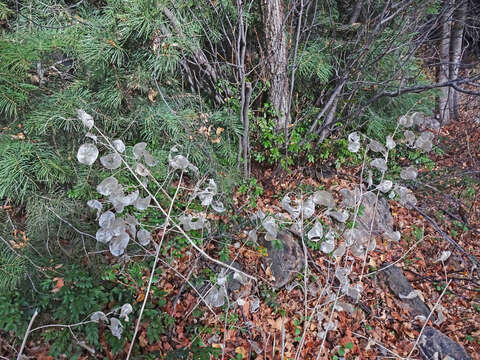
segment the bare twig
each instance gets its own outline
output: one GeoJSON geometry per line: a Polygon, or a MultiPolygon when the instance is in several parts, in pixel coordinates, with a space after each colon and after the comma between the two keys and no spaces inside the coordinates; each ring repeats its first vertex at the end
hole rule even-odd
{"type": "Polygon", "coordinates": [[[48,210],[54,214],[58,219],[64,223],[69,226],[78,233],[84,236],[86,236],[92,238],[96,240],[96,237],[90,234],[84,232],[78,229],[70,223],[61,217],[52,209],[48,207],[47,206],[47,210],[48,210]]]}
{"type": "Polygon", "coordinates": [[[146,305],[151,287],[157,264],[159,260],[160,251],[167,231],[167,228],[170,222],[170,217],[172,209],[182,181],[183,176],[183,172],[182,172],[178,183],[176,191],[170,203],[170,206],[168,210],[163,228],[162,236],[160,242],[157,246],[155,257],[150,276],[146,291],[145,292],[145,297],[143,301],[141,309],[136,323],[135,329],[130,345],[126,358],[126,360],[130,358],[138,331],[143,313],[146,305]]]}
{"type": "Polygon", "coordinates": [[[455,248],[468,257],[468,258],[473,264],[477,271],[479,271],[480,262],[478,260],[474,255],[470,254],[461,246],[446,233],[440,228],[436,221],[426,214],[423,210],[416,206],[412,204],[409,205],[420,213],[425,219],[429,221],[436,231],[447,241],[455,247],[455,248]]]}
{"type": "Polygon", "coordinates": [[[30,330],[36,317],[37,317],[39,313],[38,309],[35,309],[35,311],[31,318],[29,323],[24,337],[19,351],[17,356],[17,360],[22,360],[22,354],[26,344],[26,342],[30,332],[32,332],[30,330]]]}
{"type": "Polygon", "coordinates": [[[356,336],[364,339],[370,342],[371,341],[375,343],[375,345],[392,354],[395,358],[404,360],[403,359],[403,357],[402,357],[395,352],[389,349],[384,345],[376,340],[370,337],[367,337],[361,334],[354,332],[351,333],[356,336]]]}
{"type": "Polygon", "coordinates": [[[176,274],[177,275],[182,278],[185,282],[174,300],[174,304],[170,315],[172,316],[175,310],[176,304],[181,294],[183,286],[187,283],[197,294],[214,316],[216,316],[216,315],[214,311],[202,295],[196,288],[189,280],[189,278],[194,269],[194,267],[193,266],[191,270],[187,276],[187,277],[183,276],[182,274],[172,267],[166,262],[161,259],[158,260],[161,262],[165,265],[173,270],[176,274]]]}

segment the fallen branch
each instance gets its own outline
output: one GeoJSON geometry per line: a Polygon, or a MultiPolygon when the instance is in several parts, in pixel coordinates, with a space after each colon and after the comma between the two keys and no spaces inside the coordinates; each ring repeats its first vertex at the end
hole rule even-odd
{"type": "Polygon", "coordinates": [[[478,271],[480,266],[480,262],[475,256],[470,254],[460,245],[445,232],[441,229],[434,219],[429,216],[421,209],[413,204],[409,204],[412,208],[419,212],[427,221],[429,221],[434,228],[441,236],[458,250],[462,253],[467,256],[477,270],[478,271]]]}

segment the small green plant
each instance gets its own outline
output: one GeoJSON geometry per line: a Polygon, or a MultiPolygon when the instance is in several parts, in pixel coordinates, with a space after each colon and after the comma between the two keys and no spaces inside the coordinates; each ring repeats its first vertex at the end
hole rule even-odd
{"type": "Polygon", "coordinates": [[[445,288],[446,287],[446,283],[442,282],[435,282],[432,284],[436,287],[435,288],[438,292],[442,292],[445,288]]]}
{"type": "Polygon", "coordinates": [[[331,154],[334,154],[335,167],[339,168],[346,163],[350,166],[355,166],[361,163],[362,158],[360,153],[353,153],[348,150],[348,140],[342,138],[335,140],[329,139],[325,139],[322,143],[318,145],[316,150],[319,158],[325,160],[329,158],[331,154]]]}
{"type": "Polygon", "coordinates": [[[261,184],[254,178],[249,179],[251,180],[246,180],[238,187],[238,191],[240,194],[247,195],[249,199],[251,207],[255,208],[258,199],[263,193],[263,188],[261,184]]]}
{"type": "Polygon", "coordinates": [[[412,225],[413,231],[412,229],[412,233],[417,241],[421,240],[423,237],[423,228],[420,228],[414,225],[412,225]]]}
{"type": "Polygon", "coordinates": [[[353,153],[348,150],[348,140],[343,138],[335,141],[333,145],[335,156],[335,164],[338,169],[347,162],[353,166],[358,165],[361,161],[361,154],[357,153],[353,153]]]}
{"type": "Polygon", "coordinates": [[[189,348],[185,349],[179,349],[168,352],[166,356],[166,360],[173,360],[184,359],[182,360],[194,359],[203,360],[218,359],[222,353],[221,349],[206,346],[199,337],[196,337],[192,344],[189,348]]]}
{"type": "Polygon", "coordinates": [[[358,228],[358,221],[349,220],[350,221],[347,221],[346,226],[349,230],[350,229],[358,228]]]}
{"type": "Polygon", "coordinates": [[[229,312],[231,313],[228,313],[228,317],[225,313],[220,316],[220,319],[221,323],[226,323],[227,326],[230,326],[230,330],[231,329],[235,328],[235,325],[238,324],[239,320],[239,315],[233,312],[229,312]]]}
{"type": "Polygon", "coordinates": [[[267,104],[264,111],[264,117],[258,118],[256,122],[256,127],[254,131],[257,135],[256,142],[260,148],[256,151],[253,154],[254,159],[260,163],[266,162],[270,165],[275,164],[281,159],[281,150],[282,146],[285,142],[285,140],[283,132],[278,132],[275,125],[273,107],[267,104]]]}
{"type": "Polygon", "coordinates": [[[288,169],[297,160],[301,158],[306,158],[308,162],[313,163],[316,159],[316,154],[310,142],[303,142],[304,138],[308,131],[306,124],[301,124],[289,129],[287,134],[283,131],[276,128],[275,120],[276,116],[275,110],[271,104],[265,103],[262,111],[263,117],[258,117],[253,125],[253,143],[257,146],[253,153],[253,157],[257,162],[272,165],[280,164],[284,169],[288,169]]]}
{"type": "Polygon", "coordinates": [[[410,265],[414,264],[413,263],[413,260],[411,259],[405,258],[407,259],[404,259],[405,270],[406,269],[408,269],[410,265]]]}
{"type": "Polygon", "coordinates": [[[152,308],[144,310],[144,320],[148,323],[147,330],[147,336],[150,344],[151,344],[158,340],[162,334],[166,334],[167,329],[174,324],[174,319],[164,312],[160,312],[157,308],[152,308]]]}
{"type": "Polygon", "coordinates": [[[299,342],[301,341],[302,335],[301,337],[302,333],[301,321],[298,319],[294,319],[295,330],[294,331],[295,336],[294,341],[299,342]]]}
{"type": "MultiPolygon", "coordinates": [[[[118,264],[106,267],[98,264],[93,268],[72,264],[49,268],[43,272],[44,278],[39,281],[39,287],[34,291],[27,282],[21,284],[21,291],[12,291],[0,297],[0,329],[15,335],[19,340],[25,334],[25,330],[34,309],[38,309],[43,316],[49,314],[50,318],[44,319],[46,323],[53,322],[63,324],[78,324],[89,320],[92,314],[99,311],[109,312],[111,304],[135,303],[135,293],[145,287],[144,273],[151,267],[150,261],[145,262],[137,261],[122,267],[118,264]]],[[[56,358],[63,354],[73,359],[81,356],[85,349],[78,345],[78,341],[83,341],[100,354],[103,350],[99,336],[99,324],[88,322],[71,328],[66,327],[49,329],[45,331],[32,333],[32,339],[37,339],[50,344],[49,353],[56,358]]],[[[147,336],[151,344],[159,338],[173,322],[172,318],[161,309],[165,304],[165,292],[160,289],[152,289],[151,295],[153,300],[147,307],[144,314],[144,319],[148,326],[147,336]]],[[[121,320],[124,332],[119,340],[105,327],[105,340],[112,353],[121,352],[126,341],[133,333],[134,322],[121,320]]],[[[133,311],[137,310],[134,304],[133,311]]]]}
{"type": "Polygon", "coordinates": [[[476,190],[475,186],[479,183],[478,181],[469,177],[465,177],[464,181],[466,188],[461,192],[461,196],[466,199],[470,201],[474,199],[476,194],[476,190]]]}
{"type": "Polygon", "coordinates": [[[478,336],[466,335],[466,340],[469,342],[478,342],[476,343],[480,344],[480,337],[478,336]]]}
{"type": "Polygon", "coordinates": [[[340,346],[337,352],[338,356],[336,355],[335,355],[331,358],[337,360],[340,358],[338,357],[344,358],[344,357],[348,351],[348,350],[352,350],[354,346],[353,343],[349,342],[347,342],[344,346],[340,346]]]}
{"type": "Polygon", "coordinates": [[[266,285],[261,285],[259,286],[260,296],[267,306],[268,306],[274,310],[279,310],[279,304],[276,300],[276,292],[272,289],[266,285]]]}

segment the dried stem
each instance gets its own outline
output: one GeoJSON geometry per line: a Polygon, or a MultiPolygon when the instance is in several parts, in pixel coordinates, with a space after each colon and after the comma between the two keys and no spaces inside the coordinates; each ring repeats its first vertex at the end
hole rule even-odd
{"type": "Polygon", "coordinates": [[[22,354],[25,347],[28,336],[31,331],[30,330],[36,317],[37,317],[39,313],[38,309],[35,309],[35,311],[31,318],[29,323],[24,337],[19,351],[17,356],[17,360],[21,360],[22,358],[22,354]]]}

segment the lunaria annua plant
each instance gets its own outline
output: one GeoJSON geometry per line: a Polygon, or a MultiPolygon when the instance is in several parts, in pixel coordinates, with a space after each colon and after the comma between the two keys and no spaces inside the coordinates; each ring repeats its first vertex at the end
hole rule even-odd
{"type": "Polygon", "coordinates": [[[109,318],[107,314],[103,313],[102,311],[98,311],[94,313],[90,316],[90,321],[97,322],[101,321],[106,324],[107,324],[113,336],[114,336],[120,339],[123,332],[123,325],[119,319],[123,319],[128,323],[129,319],[128,315],[133,311],[132,305],[128,303],[121,306],[123,307],[117,309],[112,312],[113,314],[119,312],[118,318],[112,316],[109,318]]]}
{"type": "MultiPolygon", "coordinates": [[[[108,153],[100,157],[100,164],[108,170],[121,170],[122,163],[126,169],[134,169],[135,175],[139,177],[141,183],[137,189],[127,193],[122,185],[114,175],[107,177],[97,185],[96,189],[99,194],[103,196],[103,200],[88,200],[87,205],[91,208],[96,210],[99,227],[96,234],[97,241],[108,245],[111,253],[115,256],[123,255],[130,241],[136,239],[141,246],[148,246],[152,239],[151,231],[137,227],[141,225],[133,215],[122,215],[125,207],[132,206],[135,211],[143,211],[151,205],[152,196],[145,191],[151,174],[151,169],[160,164],[147,149],[147,143],[141,142],[134,145],[132,149],[132,156],[126,156],[126,146],[121,139],[110,140],[96,128],[93,117],[80,108],[77,113],[79,119],[87,130],[86,137],[89,141],[79,146],[77,158],[80,163],[91,166],[95,163],[99,155],[98,144],[107,149],[108,153]],[[92,130],[96,130],[100,136],[91,133],[92,130]],[[107,206],[108,210],[102,211],[107,206]],[[133,162],[133,166],[128,166],[133,162]]],[[[203,206],[211,206],[215,211],[220,213],[226,211],[223,204],[218,198],[217,186],[214,180],[210,179],[206,187],[200,190],[202,184],[198,183],[191,199],[198,198],[203,206]]],[[[173,170],[188,171],[196,175],[198,174],[198,168],[191,164],[187,158],[180,153],[180,146],[173,146],[168,156],[168,164],[173,170]]],[[[192,230],[207,229],[211,226],[203,213],[181,215],[178,219],[185,231],[192,230]]]]}
{"type": "MultiPolygon", "coordinates": [[[[128,194],[124,187],[114,175],[107,177],[97,185],[96,190],[103,198],[99,200],[93,199],[88,201],[87,205],[96,211],[99,228],[96,233],[96,238],[99,243],[107,244],[113,256],[122,256],[126,251],[127,247],[131,241],[135,241],[142,246],[148,246],[153,239],[151,231],[143,228],[134,215],[123,214],[125,208],[131,206],[134,213],[143,211],[149,207],[158,204],[147,190],[148,181],[156,181],[151,172],[160,162],[149,152],[147,143],[141,142],[134,145],[130,151],[121,139],[109,140],[96,126],[92,116],[80,109],[77,116],[87,130],[85,136],[87,141],[78,148],[77,158],[79,162],[88,166],[92,166],[99,156],[98,145],[106,149],[107,153],[100,157],[100,163],[106,170],[127,171],[135,176],[138,181],[137,189],[131,190],[128,194]],[[98,134],[90,132],[95,130],[98,134]]],[[[220,200],[217,185],[213,179],[209,179],[206,184],[202,181],[198,182],[191,196],[191,200],[198,199],[202,206],[211,208],[219,213],[225,212],[225,206],[220,200]]],[[[183,213],[174,220],[186,231],[204,229],[210,232],[210,224],[204,211],[196,213],[183,213]]],[[[168,157],[168,165],[172,171],[189,172],[197,177],[199,171],[181,152],[181,146],[173,146],[170,151],[168,157]]],[[[217,288],[214,284],[205,300],[209,304],[216,307],[224,303],[226,294],[224,287],[217,288]]],[[[114,336],[120,337],[123,329],[120,321],[116,318],[111,318],[109,326],[114,336]]],[[[247,277],[240,272],[235,272],[232,278],[242,282],[247,281],[247,277]]],[[[98,312],[97,317],[106,321],[98,312]]]]}
{"type": "MultiPolygon", "coordinates": [[[[421,127],[421,119],[426,118],[417,113],[400,117],[398,126],[405,128],[404,137],[396,139],[395,133],[386,137],[385,144],[369,138],[358,132],[353,132],[348,137],[348,149],[355,153],[363,149],[370,160],[366,162],[363,182],[352,189],[343,188],[339,192],[343,199],[338,204],[330,192],[323,190],[318,191],[307,197],[296,197],[291,194],[285,195],[281,201],[282,209],[277,213],[266,214],[259,209],[251,218],[257,222],[257,228],[248,231],[247,239],[256,243],[259,236],[256,229],[263,229],[265,241],[276,240],[280,228],[287,226],[293,232],[313,243],[318,244],[321,252],[332,256],[335,260],[334,282],[327,284],[322,293],[324,297],[321,302],[333,304],[333,310],[354,313],[354,306],[347,301],[359,302],[363,290],[362,277],[352,273],[353,265],[357,258],[365,263],[368,253],[376,248],[376,236],[381,235],[390,241],[399,241],[401,236],[400,232],[385,228],[382,233],[373,234],[369,224],[365,225],[359,224],[359,211],[364,199],[373,197],[377,203],[380,196],[396,197],[402,205],[409,207],[416,204],[416,199],[412,192],[403,184],[384,178],[389,169],[389,152],[397,147],[397,142],[404,142],[407,147],[426,152],[432,149],[433,133],[424,130],[417,136],[413,130],[417,127],[421,127]],[[374,172],[379,176],[373,177],[374,172]]],[[[319,338],[323,338],[329,330],[336,330],[337,322],[330,316],[319,310],[316,317],[319,338]]],[[[407,182],[417,179],[418,171],[413,165],[401,169],[399,182],[407,182]]],[[[218,289],[212,296],[216,301],[223,291],[218,289]]],[[[288,284],[287,289],[297,285],[288,284]]]]}
{"type": "MultiPolygon", "coordinates": [[[[422,117],[416,114],[401,117],[398,125],[405,128],[403,140],[395,138],[395,134],[386,137],[385,145],[354,131],[348,137],[348,149],[352,152],[358,152],[363,148],[371,160],[367,162],[364,182],[353,189],[340,189],[342,200],[338,203],[329,191],[319,190],[307,197],[286,194],[281,201],[282,209],[277,213],[264,214],[260,209],[251,218],[258,226],[248,232],[248,239],[256,244],[258,238],[257,229],[263,229],[265,241],[275,241],[281,228],[287,226],[293,232],[318,245],[322,253],[331,255],[337,264],[334,274],[335,281],[329,284],[322,290],[324,304],[333,304],[332,311],[345,311],[353,313],[354,307],[347,301],[358,302],[363,290],[362,277],[352,273],[353,264],[359,257],[365,263],[368,253],[376,248],[375,236],[364,227],[357,226],[360,208],[365,197],[373,194],[376,199],[384,194],[390,198],[398,197],[400,203],[408,207],[416,204],[415,195],[404,185],[385,178],[388,168],[389,152],[397,146],[397,142],[403,141],[407,147],[427,152],[432,148],[433,134],[428,131],[422,132],[417,136],[413,130],[422,117]],[[378,180],[374,182],[373,173],[379,174],[378,180]]],[[[142,228],[133,215],[122,215],[125,207],[132,206],[134,211],[142,211],[151,206],[152,198],[146,189],[146,185],[152,176],[151,170],[160,164],[148,150],[148,145],[142,142],[134,145],[130,154],[122,140],[118,139],[111,141],[96,128],[92,117],[80,109],[77,115],[88,131],[86,135],[87,142],[79,147],[77,158],[81,163],[92,167],[99,155],[98,144],[107,149],[108,153],[100,157],[100,163],[108,170],[120,171],[124,168],[133,172],[139,181],[138,188],[128,193],[113,175],[104,179],[97,187],[97,191],[103,196],[103,200],[90,200],[87,205],[96,210],[99,227],[95,238],[101,243],[108,244],[112,255],[119,256],[124,254],[130,241],[135,240],[142,246],[148,246],[152,239],[151,232],[142,228]],[[100,135],[91,134],[90,130],[96,130],[100,135]]],[[[216,283],[211,286],[204,299],[208,306],[218,307],[225,304],[228,282],[234,280],[244,284],[248,279],[235,270],[232,278],[224,269],[218,273],[216,283]]],[[[225,208],[219,197],[217,185],[212,178],[197,183],[191,195],[191,200],[198,199],[202,206],[211,208],[218,213],[224,212],[225,208]]],[[[175,220],[186,231],[203,229],[210,231],[210,223],[204,212],[181,213],[175,220]]],[[[186,171],[198,176],[198,170],[181,152],[181,147],[174,146],[168,156],[168,165],[172,171],[186,171]]],[[[337,325],[332,316],[326,316],[325,310],[317,312],[318,336],[324,338],[329,330],[335,330],[337,325]]],[[[419,171],[412,165],[401,170],[399,180],[407,182],[415,180],[419,171]]],[[[382,236],[393,241],[400,241],[400,232],[386,229],[382,236]]],[[[115,336],[121,333],[121,323],[113,318],[109,322],[115,336]]],[[[239,297],[238,302],[245,301],[239,297]]]]}
{"type": "MultiPolygon", "coordinates": [[[[144,229],[136,230],[139,224],[133,215],[121,215],[126,206],[133,206],[135,210],[140,211],[144,210],[150,205],[151,196],[142,197],[139,188],[127,194],[124,188],[114,176],[109,176],[99,183],[96,188],[97,192],[103,196],[103,203],[98,200],[88,200],[87,205],[91,208],[96,210],[99,227],[96,233],[96,241],[109,245],[110,252],[115,256],[122,256],[130,241],[137,239],[141,245],[146,246],[150,243],[152,237],[150,232],[144,229]],[[102,211],[107,203],[111,203],[108,211],[102,211]]],[[[99,155],[98,144],[102,145],[110,151],[105,155],[100,157],[100,163],[108,170],[117,170],[127,161],[123,158],[126,148],[124,141],[117,139],[111,141],[105,137],[100,138],[106,142],[99,141],[97,136],[89,132],[85,136],[92,141],[85,143],[79,147],[77,158],[80,163],[90,166],[94,164],[99,155]]],[[[133,156],[137,163],[135,167],[143,166],[142,159],[147,166],[154,167],[157,162],[147,150],[145,143],[138,143],[133,148],[133,156]]],[[[93,117],[80,108],[78,112],[78,117],[87,130],[98,130],[95,126],[93,117]]],[[[146,176],[149,172],[145,170],[145,174],[139,176],[146,176]]]]}

